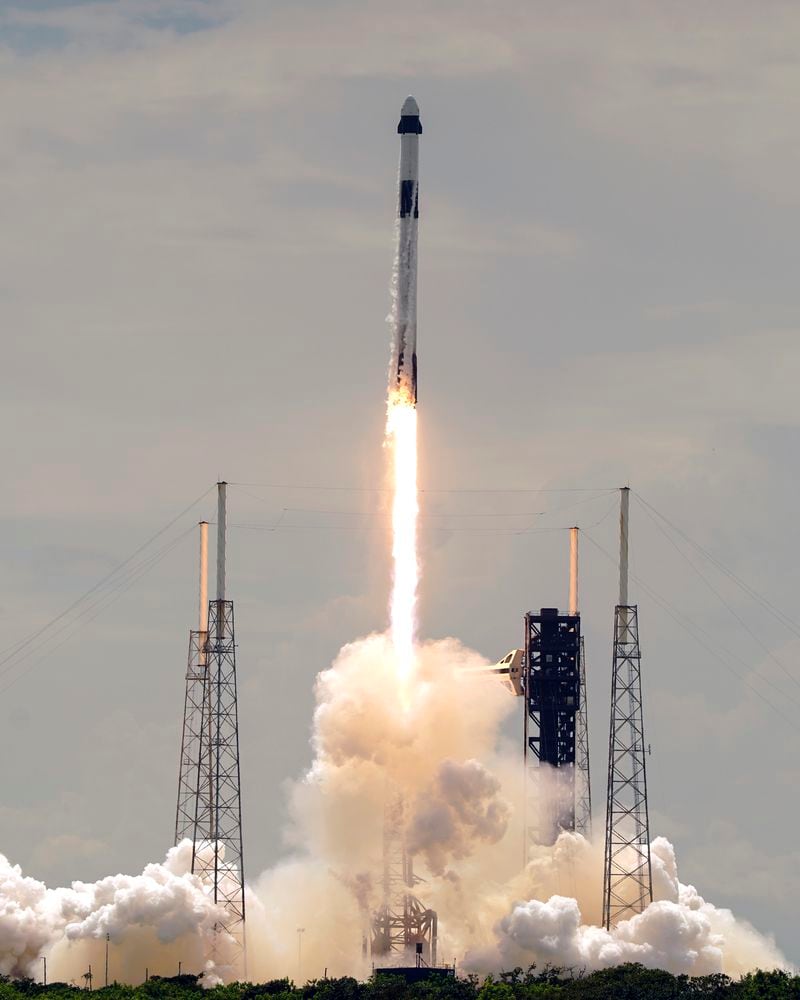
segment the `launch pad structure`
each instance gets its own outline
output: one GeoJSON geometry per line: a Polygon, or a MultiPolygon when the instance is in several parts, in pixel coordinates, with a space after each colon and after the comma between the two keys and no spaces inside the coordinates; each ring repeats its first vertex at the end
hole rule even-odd
{"type": "Polygon", "coordinates": [[[438,921],[436,911],[425,907],[413,892],[413,888],[422,880],[414,874],[412,856],[407,852],[405,839],[404,802],[402,796],[398,795],[388,803],[384,811],[382,902],[372,919],[369,943],[371,957],[383,957],[416,955],[418,962],[429,967],[436,967],[437,953],[438,921]]]}
{"type": "Polygon", "coordinates": [[[226,934],[225,964],[246,965],[244,877],[234,603],[226,598],[226,483],[220,482],[218,486],[217,546],[217,598],[207,602],[207,523],[200,523],[200,628],[190,631],[184,714],[179,771],[175,836],[176,844],[187,837],[192,843],[191,871],[200,877],[213,900],[224,914],[216,926],[215,947],[220,933],[226,934]]]}
{"type": "Polygon", "coordinates": [[[525,639],[523,681],[524,713],[524,753],[526,780],[526,862],[530,857],[531,847],[554,843],[561,830],[575,830],[576,717],[580,699],[580,618],[577,614],[560,615],[557,608],[544,608],[537,614],[530,612],[525,615],[525,639]]]}
{"type": "Polygon", "coordinates": [[[588,837],[591,830],[591,791],[585,668],[585,651],[578,603],[578,527],[570,528],[570,561],[568,614],[564,615],[555,608],[542,608],[539,613],[530,612],[525,615],[525,635],[518,692],[524,698],[525,848],[524,859],[527,863],[535,846],[553,844],[561,831],[577,831],[588,837]]]}

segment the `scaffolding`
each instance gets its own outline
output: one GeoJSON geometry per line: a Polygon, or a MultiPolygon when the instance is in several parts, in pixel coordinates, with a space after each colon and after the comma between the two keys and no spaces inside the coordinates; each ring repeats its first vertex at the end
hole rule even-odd
{"type": "Polygon", "coordinates": [[[384,809],[382,903],[374,915],[371,926],[370,947],[372,956],[397,957],[399,964],[408,964],[412,955],[419,962],[432,967],[436,965],[438,924],[437,912],[424,906],[411,890],[421,881],[413,872],[413,859],[406,849],[405,837],[404,804],[402,796],[397,796],[384,809]]]}
{"type": "Polygon", "coordinates": [[[202,725],[197,772],[196,808],[193,843],[192,870],[208,887],[213,901],[223,908],[225,914],[216,927],[231,936],[240,948],[244,947],[245,901],[244,885],[237,689],[233,601],[217,600],[209,604],[208,671],[204,712],[209,725],[202,725]]]}
{"type": "MultiPolygon", "coordinates": [[[[175,845],[186,839],[195,840],[196,805],[198,781],[198,766],[202,769],[201,758],[201,739],[203,726],[210,718],[205,705],[208,689],[208,666],[206,652],[207,631],[191,630],[189,636],[189,647],[185,689],[184,713],[179,764],[178,791],[175,830],[175,845]]],[[[210,774],[210,759],[206,754],[205,763],[204,783],[208,783],[210,774]]]]}
{"type": "Polygon", "coordinates": [[[629,489],[621,490],[620,529],[620,600],[615,609],[605,842],[603,903],[603,923],[608,930],[618,922],[642,912],[653,901],[643,711],[638,620],[638,607],[628,603],[628,523],[629,489]]]}
{"type": "Polygon", "coordinates": [[[222,915],[215,926],[212,958],[227,965],[245,966],[245,905],[235,632],[233,602],[225,598],[226,520],[226,483],[218,483],[217,558],[217,598],[207,601],[207,523],[201,522],[200,577],[200,629],[191,631],[190,636],[179,769],[175,835],[176,844],[187,838],[192,842],[191,872],[198,875],[222,915]]]}

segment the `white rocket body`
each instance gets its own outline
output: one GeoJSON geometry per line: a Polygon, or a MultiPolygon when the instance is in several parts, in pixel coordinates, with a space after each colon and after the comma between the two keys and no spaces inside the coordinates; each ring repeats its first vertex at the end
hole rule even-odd
{"type": "Polygon", "coordinates": [[[422,132],[417,101],[409,96],[403,104],[398,130],[400,137],[400,155],[398,200],[396,293],[393,318],[394,324],[390,378],[392,382],[391,388],[404,392],[416,405],[417,397],[416,313],[417,299],[417,247],[419,208],[418,202],[419,180],[419,136],[422,132]]]}

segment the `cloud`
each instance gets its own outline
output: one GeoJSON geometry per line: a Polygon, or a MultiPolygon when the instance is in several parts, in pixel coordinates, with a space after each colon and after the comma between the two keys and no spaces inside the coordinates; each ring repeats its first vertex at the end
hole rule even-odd
{"type": "MultiPolygon", "coordinates": [[[[18,28],[59,30],[64,44],[34,52],[7,52],[0,69],[6,101],[1,118],[15,140],[16,155],[69,157],[91,142],[107,157],[153,157],[155,149],[180,155],[180,149],[201,143],[207,153],[224,157],[227,137],[263,127],[267,111],[291,103],[300,92],[359,80],[434,79],[512,81],[533,100],[541,93],[592,132],[637,149],[640,156],[702,164],[762,193],[793,202],[800,143],[784,125],[796,115],[800,67],[784,41],[797,31],[800,16],[792,3],[771,2],[769,18],[742,2],[702,8],[685,2],[664,6],[653,2],[638,5],[634,17],[617,3],[582,3],[565,8],[508,1],[489,10],[481,3],[433,6],[415,2],[399,11],[394,5],[342,3],[271,8],[249,2],[163,4],[152,0],[126,0],[120,3],[73,4],[53,10],[10,9],[5,21],[18,28]]],[[[270,137],[276,145],[287,145],[285,130],[270,137]]]]}

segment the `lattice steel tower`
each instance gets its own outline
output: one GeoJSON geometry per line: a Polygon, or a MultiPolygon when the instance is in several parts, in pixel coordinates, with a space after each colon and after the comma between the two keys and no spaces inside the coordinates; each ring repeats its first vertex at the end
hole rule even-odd
{"type": "Polygon", "coordinates": [[[620,527],[620,593],[615,612],[605,845],[603,921],[606,928],[643,911],[652,900],[652,884],[646,770],[646,750],[644,736],[637,606],[628,604],[628,541],[629,491],[627,487],[621,490],[620,527]]]}
{"type": "Polygon", "coordinates": [[[371,955],[376,956],[406,955],[405,962],[411,965],[411,956],[416,954],[425,965],[436,965],[438,922],[436,911],[425,907],[411,890],[421,881],[413,872],[413,859],[406,850],[405,835],[404,802],[402,796],[398,796],[387,804],[384,813],[383,871],[382,887],[383,897],[382,904],[373,916],[370,940],[371,955]]]}
{"type": "MultiPolygon", "coordinates": [[[[228,965],[244,960],[245,938],[245,906],[235,638],[233,602],[226,599],[226,484],[222,481],[218,486],[217,554],[217,597],[208,603],[206,619],[201,616],[201,628],[190,636],[190,648],[179,781],[176,840],[188,835],[192,841],[192,872],[202,879],[211,897],[226,913],[215,929],[230,939],[218,951],[228,965]]],[[[204,587],[204,549],[201,530],[201,595],[204,587]]]]}

